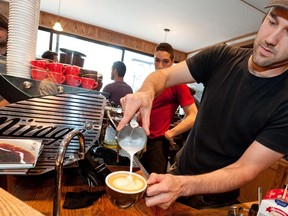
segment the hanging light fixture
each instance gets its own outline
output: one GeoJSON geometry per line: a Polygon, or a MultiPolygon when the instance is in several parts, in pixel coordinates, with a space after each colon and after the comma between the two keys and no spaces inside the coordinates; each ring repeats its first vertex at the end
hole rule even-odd
{"type": "Polygon", "coordinates": [[[170,29],[166,28],[164,28],[165,34],[165,38],[164,42],[166,42],[167,38],[167,33],[170,32],[170,29]]]}
{"type": "Polygon", "coordinates": [[[59,0],[58,13],[57,21],[55,23],[53,27],[54,30],[59,31],[63,31],[63,29],[61,25],[59,15],[60,17],[60,12],[61,0],[59,0]]]}

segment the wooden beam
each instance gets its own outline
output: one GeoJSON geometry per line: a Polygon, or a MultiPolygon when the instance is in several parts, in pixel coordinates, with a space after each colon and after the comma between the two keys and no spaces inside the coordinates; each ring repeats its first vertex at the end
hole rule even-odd
{"type": "MultiPolygon", "coordinates": [[[[65,32],[70,34],[75,35],[94,40],[110,44],[115,45],[133,50],[138,51],[152,55],[154,54],[154,50],[157,44],[131,36],[127,35],[107,29],[95,26],[74,20],[62,17],[60,17],[60,21],[63,28],[65,32]]],[[[58,17],[56,15],[48,13],[41,11],[40,16],[39,24],[40,26],[52,29],[52,27],[56,21],[58,17]]],[[[187,53],[181,52],[175,49],[175,61],[178,62],[187,59],[187,53]]]]}

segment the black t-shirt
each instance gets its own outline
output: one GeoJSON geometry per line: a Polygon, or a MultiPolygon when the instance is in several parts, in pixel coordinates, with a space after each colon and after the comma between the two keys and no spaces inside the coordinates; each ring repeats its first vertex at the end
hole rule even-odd
{"type": "Polygon", "coordinates": [[[197,82],[204,84],[204,89],[198,114],[194,125],[188,138],[178,165],[181,174],[197,174],[210,172],[226,166],[237,161],[248,147],[256,140],[265,146],[283,154],[288,154],[288,71],[278,76],[270,78],[264,78],[256,77],[248,71],[248,60],[252,53],[252,49],[241,49],[223,45],[219,45],[197,54],[186,61],[188,65],[190,72],[197,82]]]}

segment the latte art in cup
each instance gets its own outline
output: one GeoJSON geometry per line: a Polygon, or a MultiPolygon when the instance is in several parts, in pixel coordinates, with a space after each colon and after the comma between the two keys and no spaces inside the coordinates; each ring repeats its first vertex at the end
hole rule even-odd
{"type": "Polygon", "coordinates": [[[112,176],[108,181],[108,182],[113,188],[113,189],[121,191],[126,193],[131,192],[135,193],[140,190],[140,191],[144,189],[142,188],[145,187],[145,182],[137,176],[132,175],[131,178],[125,173],[123,174],[120,173],[120,174],[112,176]]]}
{"type": "Polygon", "coordinates": [[[106,185],[106,190],[110,200],[116,206],[123,209],[131,207],[139,201],[143,196],[145,192],[147,185],[145,178],[140,175],[136,173],[131,173],[131,177],[129,171],[119,171],[111,173],[106,177],[105,181],[106,185]]]}

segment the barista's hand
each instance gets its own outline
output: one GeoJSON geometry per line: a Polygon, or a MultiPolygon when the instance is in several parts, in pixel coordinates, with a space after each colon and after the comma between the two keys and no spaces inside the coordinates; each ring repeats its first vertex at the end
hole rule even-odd
{"type": "Polygon", "coordinates": [[[142,126],[148,136],[150,133],[149,129],[150,121],[150,116],[152,105],[152,100],[151,95],[145,92],[137,92],[133,94],[128,94],[124,97],[120,99],[121,104],[123,111],[124,112],[123,117],[119,123],[117,129],[117,131],[121,130],[133,117],[135,114],[139,111],[141,118],[142,126]]]}
{"type": "Polygon", "coordinates": [[[146,193],[147,197],[145,198],[147,207],[158,206],[163,209],[167,209],[178,197],[182,196],[182,194],[181,189],[182,191],[181,182],[181,177],[172,175],[170,174],[158,174],[152,173],[147,181],[148,187],[146,193]]]}

